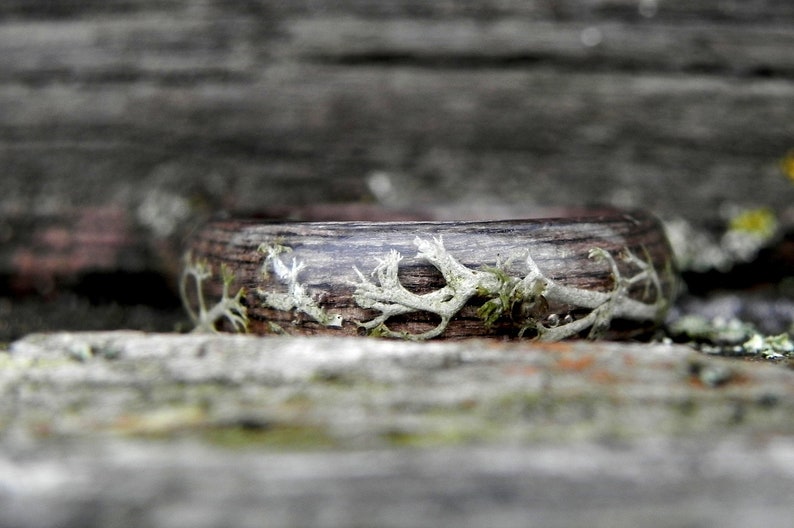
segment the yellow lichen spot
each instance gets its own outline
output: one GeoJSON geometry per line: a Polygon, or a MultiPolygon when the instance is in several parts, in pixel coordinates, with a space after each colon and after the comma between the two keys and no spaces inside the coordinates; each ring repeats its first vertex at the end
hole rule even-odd
{"type": "Polygon", "coordinates": [[[769,239],[775,234],[777,227],[777,219],[773,210],[768,207],[760,207],[762,208],[753,209],[742,212],[731,219],[729,227],[730,231],[741,232],[754,235],[765,240],[769,239]]]}
{"type": "Polygon", "coordinates": [[[790,149],[786,154],[780,161],[780,167],[785,176],[794,183],[794,149],[790,149]]]}

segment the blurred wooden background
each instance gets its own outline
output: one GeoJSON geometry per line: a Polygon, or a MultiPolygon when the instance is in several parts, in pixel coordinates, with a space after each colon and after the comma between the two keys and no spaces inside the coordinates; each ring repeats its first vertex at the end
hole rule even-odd
{"type": "MultiPolygon", "coordinates": [[[[719,230],[732,209],[768,207],[789,230],[788,263],[794,262],[794,153],[788,177],[780,163],[794,147],[794,0],[0,0],[0,346],[34,330],[131,328],[172,332],[186,318],[173,291],[182,238],[199,220],[217,214],[245,215],[333,203],[447,210],[447,214],[520,216],[539,207],[602,203],[648,209],[666,218],[682,218],[697,228],[719,230]]],[[[571,526],[691,523],[736,526],[749,517],[771,527],[792,516],[791,370],[755,363],[724,364],[723,359],[672,346],[573,343],[572,349],[457,342],[420,348],[361,340],[345,345],[297,340],[250,341],[150,336],[120,335],[32,337],[7,356],[0,389],[0,525],[32,526],[63,519],[66,526],[188,522],[195,527],[237,518],[249,523],[262,509],[298,524],[379,518],[405,525],[429,512],[441,525],[474,526],[491,513],[506,526],[531,517],[571,526]],[[341,439],[342,452],[295,445],[289,435],[341,439]],[[200,447],[215,432],[227,443],[217,450],[200,447]],[[403,450],[415,438],[442,450],[403,450]],[[482,437],[483,450],[461,447],[482,437]]],[[[760,319],[794,320],[794,304],[757,304],[760,319]]]]}
{"type": "Polygon", "coordinates": [[[794,185],[782,173],[779,162],[794,145],[794,3],[787,0],[560,0],[344,0],[324,2],[313,0],[6,0],[0,5],[0,272],[19,289],[47,290],[54,279],[88,270],[142,272],[173,267],[179,239],[193,220],[222,211],[246,216],[271,208],[333,202],[375,203],[397,208],[444,205],[472,211],[505,208],[514,215],[541,205],[564,205],[596,202],[644,207],[664,216],[681,216],[696,224],[714,222],[726,206],[771,207],[783,218],[792,216],[794,185]]]}

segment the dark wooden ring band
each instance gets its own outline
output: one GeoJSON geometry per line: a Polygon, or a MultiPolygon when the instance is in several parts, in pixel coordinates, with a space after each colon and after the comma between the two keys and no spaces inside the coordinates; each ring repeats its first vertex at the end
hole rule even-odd
{"type": "Polygon", "coordinates": [[[265,222],[234,220],[214,221],[201,228],[189,241],[182,283],[183,298],[199,329],[246,329],[255,333],[374,335],[415,339],[485,336],[523,336],[551,340],[580,336],[617,338],[651,330],[664,316],[677,288],[672,252],[659,221],[646,213],[632,211],[585,217],[479,222],[265,222]]]}

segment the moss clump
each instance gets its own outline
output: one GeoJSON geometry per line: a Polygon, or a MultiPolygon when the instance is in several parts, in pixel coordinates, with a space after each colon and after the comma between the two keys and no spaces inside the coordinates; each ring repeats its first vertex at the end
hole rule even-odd
{"type": "Polygon", "coordinates": [[[206,441],[217,446],[234,450],[253,448],[259,448],[282,450],[310,450],[336,447],[338,443],[324,427],[310,424],[251,422],[242,422],[223,426],[212,426],[201,431],[200,436],[206,441]]]}
{"type": "Polygon", "coordinates": [[[478,432],[461,428],[450,428],[448,429],[413,431],[395,429],[386,432],[381,437],[390,447],[409,448],[448,447],[475,443],[482,440],[485,432],[478,432]]]}

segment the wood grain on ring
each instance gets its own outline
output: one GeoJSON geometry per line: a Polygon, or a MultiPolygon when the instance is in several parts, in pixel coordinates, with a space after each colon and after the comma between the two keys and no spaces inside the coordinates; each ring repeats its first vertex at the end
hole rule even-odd
{"type": "Polygon", "coordinates": [[[677,288],[671,250],[658,220],[646,213],[631,211],[588,217],[478,222],[267,222],[228,220],[211,222],[196,233],[187,246],[193,262],[204,261],[215,274],[200,286],[208,304],[221,297],[220,269],[223,264],[235,275],[229,292],[245,289],[242,303],[246,306],[250,332],[262,334],[281,331],[291,334],[369,334],[411,338],[525,335],[551,339],[575,336],[627,337],[649,330],[663,318],[677,288]]]}

